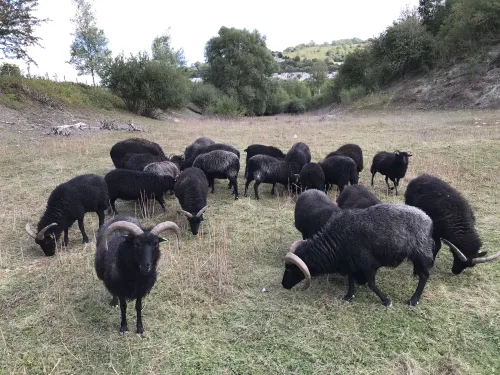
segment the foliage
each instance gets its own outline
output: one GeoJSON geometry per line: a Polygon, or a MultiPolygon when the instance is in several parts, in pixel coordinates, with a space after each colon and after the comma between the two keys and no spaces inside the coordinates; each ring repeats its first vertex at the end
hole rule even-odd
{"type": "Polygon", "coordinates": [[[212,84],[230,96],[235,95],[237,99],[250,115],[254,114],[259,115],[265,113],[265,107],[269,91],[269,81],[271,74],[277,70],[277,66],[266,44],[265,38],[256,30],[252,31],[222,27],[219,31],[218,36],[214,37],[207,42],[205,49],[205,55],[208,66],[204,77],[205,81],[212,84]]]}
{"type": "Polygon", "coordinates": [[[197,83],[193,85],[191,93],[191,101],[203,110],[205,110],[209,107],[214,107],[219,99],[222,95],[222,92],[213,85],[209,83],[197,83]]]}
{"type": "Polygon", "coordinates": [[[313,64],[312,69],[311,85],[315,93],[319,93],[320,91],[321,86],[325,83],[326,79],[327,69],[326,63],[325,63],[321,61],[318,61],[313,64]]]}
{"type": "Polygon", "coordinates": [[[15,64],[5,63],[3,63],[0,67],[0,75],[7,76],[16,76],[20,77],[21,76],[21,72],[19,66],[15,64]]]}
{"type": "Polygon", "coordinates": [[[79,75],[91,74],[94,86],[95,84],[95,74],[102,76],[105,63],[110,60],[111,52],[107,47],[108,41],[103,30],[98,28],[96,24],[95,16],[92,10],[90,2],[83,0],[72,0],[77,8],[75,16],[72,21],[75,25],[74,39],[70,48],[70,53],[71,57],[68,63],[74,66],[79,75]]]}
{"type": "Polygon", "coordinates": [[[138,53],[127,58],[122,54],[116,57],[112,63],[108,66],[106,74],[103,78],[103,83],[122,97],[128,109],[139,114],[150,115],[154,113],[157,108],[164,110],[171,108],[178,108],[182,106],[187,102],[189,82],[187,78],[181,70],[164,61],[151,60],[147,53],[138,53]]]}
{"type": "Polygon", "coordinates": [[[171,37],[168,29],[165,33],[155,38],[152,43],[152,56],[153,60],[163,61],[168,64],[178,67],[185,66],[186,62],[183,49],[180,49],[176,51],[171,47],[171,37]]]}
{"type": "Polygon", "coordinates": [[[286,103],[290,100],[290,97],[286,90],[284,89],[281,80],[272,80],[270,84],[270,92],[266,104],[266,110],[265,115],[273,115],[278,114],[284,112],[286,103]]]}
{"type": "Polygon", "coordinates": [[[298,98],[294,98],[289,101],[286,110],[287,113],[297,114],[304,113],[306,110],[306,106],[303,100],[298,98]]]}
{"type": "Polygon", "coordinates": [[[356,86],[349,89],[343,89],[341,90],[339,95],[342,103],[349,104],[366,95],[366,91],[365,87],[361,86],[356,86]]]}
{"type": "Polygon", "coordinates": [[[304,98],[309,97],[311,96],[311,92],[309,88],[305,82],[296,80],[288,80],[280,82],[282,83],[280,84],[290,97],[300,98],[300,99],[304,98]]]}
{"type": "Polygon", "coordinates": [[[236,97],[224,94],[220,95],[216,101],[207,107],[207,112],[218,115],[228,116],[232,117],[241,116],[245,114],[245,109],[241,106],[236,97]]]}
{"type": "Polygon", "coordinates": [[[422,24],[427,27],[428,31],[435,35],[439,32],[440,27],[446,14],[446,8],[443,0],[419,0],[418,13],[422,21],[422,24]]]}
{"type": "Polygon", "coordinates": [[[48,19],[40,19],[34,16],[33,13],[38,5],[38,0],[0,0],[0,50],[6,58],[20,59],[37,64],[28,54],[27,48],[33,46],[40,46],[39,42],[41,38],[34,35],[35,28],[48,21],[48,19]]]}

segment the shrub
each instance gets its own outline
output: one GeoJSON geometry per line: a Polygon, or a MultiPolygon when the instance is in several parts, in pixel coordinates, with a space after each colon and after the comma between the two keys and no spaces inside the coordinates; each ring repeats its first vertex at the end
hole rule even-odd
{"type": "Polygon", "coordinates": [[[207,111],[213,114],[233,117],[240,116],[245,114],[245,110],[241,106],[236,97],[223,94],[217,98],[217,101],[213,104],[207,107],[207,111]]]}
{"type": "Polygon", "coordinates": [[[349,89],[342,89],[340,92],[340,98],[342,103],[349,104],[366,95],[366,91],[365,87],[361,86],[356,86],[349,89]]]}
{"type": "Polygon", "coordinates": [[[21,75],[20,67],[14,64],[7,63],[3,63],[0,67],[0,75],[20,77],[21,75]]]}
{"type": "Polygon", "coordinates": [[[266,108],[265,115],[273,115],[278,114],[284,112],[285,108],[285,104],[291,99],[288,94],[282,86],[280,81],[272,81],[271,83],[270,92],[267,98],[266,104],[266,108]]]}
{"type": "Polygon", "coordinates": [[[221,91],[219,90],[213,85],[209,83],[197,83],[193,85],[191,92],[191,101],[203,110],[205,110],[209,107],[215,105],[217,101],[222,95],[221,91]]]}
{"type": "Polygon", "coordinates": [[[286,109],[286,113],[298,114],[303,113],[306,111],[306,106],[303,100],[302,99],[294,98],[288,103],[286,109]]]}

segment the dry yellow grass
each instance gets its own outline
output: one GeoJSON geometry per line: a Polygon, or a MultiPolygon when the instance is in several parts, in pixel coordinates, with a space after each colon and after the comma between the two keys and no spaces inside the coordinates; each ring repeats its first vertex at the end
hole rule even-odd
{"type": "MultiPolygon", "coordinates": [[[[379,271],[378,284],[394,300],[394,307],[384,308],[372,292],[359,286],[354,303],[340,301],[346,287],[343,279],[335,276],[316,278],[307,292],[284,290],[281,285],[283,255],[290,244],[300,237],[293,224],[294,197],[283,194],[272,198],[269,185],[261,185],[261,201],[243,197],[234,202],[225,182],[218,181],[200,236],[190,235],[185,218],[174,213],[179,206],[175,198],[168,196],[166,215],[157,206],[148,212],[147,224],[167,219],[179,223],[183,232],[180,251],[169,241],[162,248],[158,282],[146,298],[143,316],[146,333],[142,339],[131,333],[119,337],[119,311],[108,306],[110,297],[93,270],[95,244],[83,246],[77,226],[70,230],[70,247],[47,259],[23,230],[27,220],[35,225],[54,186],[76,175],[91,172],[103,175],[112,167],[108,149],[117,141],[136,134],[112,132],[65,138],[34,135],[29,129],[4,128],[0,130],[0,292],[0,373],[13,374],[110,374],[355,374],[490,374],[499,370],[500,328],[500,263],[483,264],[454,278],[451,273],[451,254],[441,251],[419,307],[409,309],[403,304],[417,285],[409,265],[379,271]]],[[[500,249],[500,111],[411,112],[376,112],[325,116],[284,116],[233,120],[187,119],[173,123],[134,118],[134,123],[149,130],[139,135],[160,143],[167,153],[178,152],[200,135],[235,145],[241,152],[250,143],[272,144],[286,150],[297,140],[309,144],[315,162],[347,141],[359,144],[365,152],[365,169],[360,176],[362,184],[370,185],[369,165],[376,150],[412,150],[413,157],[399,197],[387,193],[383,177],[376,175],[374,193],[385,202],[402,202],[407,181],[423,172],[438,175],[461,191],[469,200],[477,216],[477,225],[486,249],[500,249]]],[[[118,201],[119,212],[141,216],[138,204],[118,201]]],[[[97,215],[88,213],[85,220],[89,237],[94,238],[97,230],[97,215]]],[[[135,322],[135,312],[130,308],[129,321],[135,322]]]]}

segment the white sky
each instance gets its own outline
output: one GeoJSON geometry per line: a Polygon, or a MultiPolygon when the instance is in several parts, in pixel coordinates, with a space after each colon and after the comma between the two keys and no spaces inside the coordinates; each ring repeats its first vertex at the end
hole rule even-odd
{"type": "MultiPolygon", "coordinates": [[[[254,29],[266,36],[268,49],[281,51],[288,47],[313,40],[317,43],[339,39],[358,37],[364,39],[378,35],[398,17],[402,9],[408,6],[413,7],[418,5],[418,0],[327,0],[323,1],[315,0],[301,1],[296,7],[291,1],[273,0],[234,1],[226,0],[206,0],[176,1],[154,0],[93,0],[98,26],[103,29],[109,41],[109,47],[115,55],[122,51],[135,53],[141,50],[149,50],[154,37],[161,34],[170,26],[173,48],[183,48],[189,64],[204,60],[204,46],[211,37],[216,36],[221,26],[254,29]]],[[[53,20],[37,29],[37,35],[43,38],[41,42],[43,49],[37,47],[29,50],[32,57],[40,66],[31,68],[31,74],[48,74],[52,77],[56,73],[62,79],[64,75],[67,80],[74,80],[77,76],[75,69],[65,62],[69,60],[69,49],[73,38],[71,34],[74,28],[70,20],[74,15],[75,9],[71,0],[39,0],[38,16],[43,18],[47,17],[53,20]]],[[[79,77],[79,82],[86,79],[90,82],[89,77],[79,77]]],[[[21,68],[25,69],[24,64],[20,63],[21,68]]]]}

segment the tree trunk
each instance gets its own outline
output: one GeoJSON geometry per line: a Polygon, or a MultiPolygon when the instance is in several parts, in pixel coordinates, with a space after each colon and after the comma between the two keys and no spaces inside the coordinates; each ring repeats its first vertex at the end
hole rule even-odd
{"type": "Polygon", "coordinates": [[[91,69],[91,73],[93,82],[93,86],[95,86],[94,71],[94,69],[91,69]]]}

